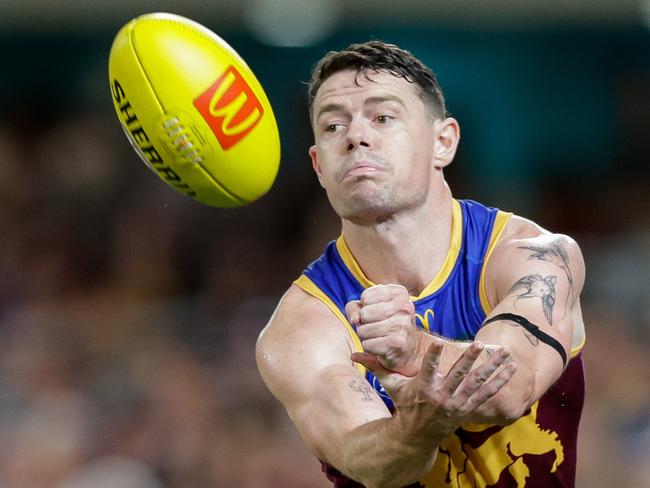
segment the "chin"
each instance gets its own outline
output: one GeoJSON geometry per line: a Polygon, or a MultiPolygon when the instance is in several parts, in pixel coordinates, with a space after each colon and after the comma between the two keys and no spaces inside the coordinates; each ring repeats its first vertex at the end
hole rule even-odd
{"type": "Polygon", "coordinates": [[[337,212],[341,218],[357,223],[374,222],[386,220],[398,210],[398,206],[394,200],[375,197],[371,198],[352,198],[345,201],[337,210],[337,212]]]}

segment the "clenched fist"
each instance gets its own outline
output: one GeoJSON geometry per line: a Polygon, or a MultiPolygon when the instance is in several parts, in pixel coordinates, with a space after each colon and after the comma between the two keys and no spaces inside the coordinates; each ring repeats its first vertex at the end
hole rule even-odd
{"type": "Polygon", "coordinates": [[[407,289],[403,285],[390,284],[386,285],[376,285],[367,289],[361,294],[360,299],[348,302],[345,309],[349,320],[357,329],[357,334],[366,353],[376,356],[383,367],[406,376],[415,376],[420,370],[423,356],[427,346],[422,339],[422,332],[418,331],[415,324],[415,308],[409,297],[407,289]]]}

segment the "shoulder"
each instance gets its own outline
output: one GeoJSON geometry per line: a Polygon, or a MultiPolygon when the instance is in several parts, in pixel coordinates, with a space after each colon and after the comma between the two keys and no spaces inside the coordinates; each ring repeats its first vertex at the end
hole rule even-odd
{"type": "Polygon", "coordinates": [[[527,272],[542,275],[546,273],[559,273],[573,291],[572,296],[577,298],[584,284],[585,266],[581,250],[577,242],[568,235],[550,232],[532,221],[513,214],[495,247],[486,269],[486,290],[492,303],[498,303],[510,287],[527,272]]]}
{"type": "Polygon", "coordinates": [[[313,378],[332,366],[352,367],[350,356],[353,351],[352,339],[339,319],[327,307],[324,303],[308,294],[296,285],[292,285],[283,296],[267,325],[260,334],[256,346],[256,359],[261,376],[274,394],[284,402],[291,401],[291,395],[309,394],[305,390],[313,378]]]}
{"type": "Polygon", "coordinates": [[[325,337],[334,342],[341,342],[351,346],[352,343],[347,332],[341,323],[340,319],[320,300],[309,294],[294,283],[284,294],[268,323],[261,333],[258,342],[257,347],[277,346],[288,347],[293,344],[292,340],[303,340],[307,339],[310,344],[314,342],[313,337],[325,337]]]}
{"type": "Polygon", "coordinates": [[[530,220],[517,215],[512,215],[504,231],[500,240],[495,249],[495,252],[505,252],[510,251],[516,248],[528,247],[538,249],[543,255],[548,253],[553,255],[557,253],[566,258],[565,254],[570,254],[576,257],[581,256],[579,245],[572,237],[565,234],[553,233],[530,220]]]}

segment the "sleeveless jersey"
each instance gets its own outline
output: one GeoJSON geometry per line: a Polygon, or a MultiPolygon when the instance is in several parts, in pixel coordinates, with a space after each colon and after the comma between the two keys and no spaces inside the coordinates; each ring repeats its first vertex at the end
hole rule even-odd
{"type": "MultiPolygon", "coordinates": [[[[577,431],[584,398],[584,378],[581,355],[581,346],[572,351],[568,366],[555,384],[519,419],[507,426],[466,424],[442,441],[433,468],[414,487],[498,487],[574,487],[576,458],[577,431]]],[[[437,276],[417,297],[410,297],[415,306],[417,327],[454,340],[472,340],[491,309],[484,286],[486,264],[511,215],[469,200],[453,199],[452,234],[449,251],[437,276]]],[[[324,303],[340,320],[343,326],[347,328],[358,351],[363,350],[354,326],[347,321],[344,309],[347,302],[359,299],[364,289],[375,284],[366,278],[341,236],[329,244],[320,258],[310,265],[294,283],[324,303]]],[[[346,477],[333,467],[323,463],[323,470],[337,488],[363,486],[346,477]]],[[[390,410],[394,411],[393,402],[374,375],[357,365],[390,410]]]]}

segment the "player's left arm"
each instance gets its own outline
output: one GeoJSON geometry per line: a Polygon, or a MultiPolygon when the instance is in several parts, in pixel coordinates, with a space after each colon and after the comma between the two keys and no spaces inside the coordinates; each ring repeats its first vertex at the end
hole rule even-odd
{"type": "Polygon", "coordinates": [[[518,418],[559,378],[569,362],[574,338],[584,332],[579,302],[579,297],[584,283],[585,269],[582,254],[576,242],[568,236],[549,233],[524,219],[513,217],[508,230],[495,249],[487,265],[485,280],[487,296],[494,307],[474,338],[488,344],[506,345],[511,349],[513,358],[518,364],[517,372],[508,385],[480,410],[477,421],[492,421],[499,419],[504,422],[518,418]]]}

